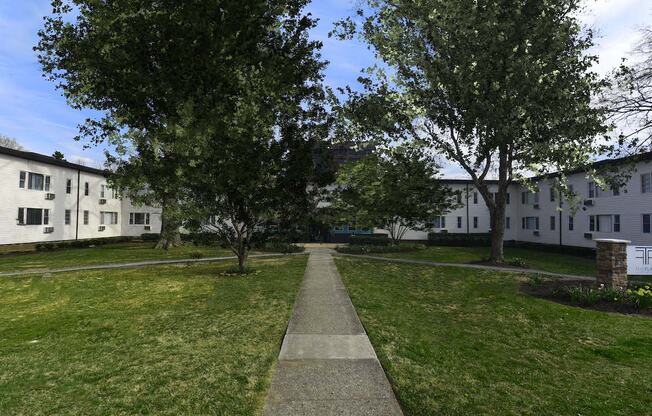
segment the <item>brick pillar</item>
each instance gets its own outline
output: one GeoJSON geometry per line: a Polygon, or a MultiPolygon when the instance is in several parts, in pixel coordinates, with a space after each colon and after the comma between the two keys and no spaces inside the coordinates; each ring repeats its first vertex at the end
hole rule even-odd
{"type": "Polygon", "coordinates": [[[603,284],[607,287],[618,288],[626,288],[628,283],[627,272],[627,245],[631,242],[626,240],[608,239],[595,239],[596,245],[597,269],[597,285],[603,284]]]}

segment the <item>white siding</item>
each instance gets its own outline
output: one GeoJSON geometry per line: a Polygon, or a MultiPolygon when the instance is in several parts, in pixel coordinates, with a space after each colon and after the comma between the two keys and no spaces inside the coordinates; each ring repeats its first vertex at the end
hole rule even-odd
{"type": "MultiPolygon", "coordinates": [[[[0,189],[2,193],[2,202],[0,202],[0,244],[14,244],[82,239],[120,236],[125,235],[134,236],[142,234],[143,230],[128,226],[128,210],[133,208],[128,200],[114,198],[103,175],[79,170],[73,167],[65,167],[5,154],[0,154],[0,189]],[[49,223],[40,225],[18,225],[18,208],[49,209],[49,223]],[[50,176],[50,190],[29,190],[27,185],[29,172],[50,176]],[[118,214],[118,224],[101,224],[101,212],[113,212],[118,214]],[[26,171],[25,188],[19,188],[20,171],[26,171]],[[70,209],[70,224],[65,224],[65,211],[70,209]],[[84,225],[84,211],[89,211],[89,223],[84,225]],[[71,180],[71,193],[66,194],[67,179],[71,180]],[[105,198],[101,198],[101,184],[106,186],[105,198]],[[53,200],[46,200],[47,193],[55,194],[53,200]],[[85,195],[85,185],[88,181],[90,194],[85,195]],[[45,233],[45,227],[52,227],[52,233],[45,233]],[[76,199],[79,190],[79,207],[76,199]]],[[[160,209],[147,207],[139,208],[139,212],[151,212],[151,232],[160,232],[160,209]]]]}

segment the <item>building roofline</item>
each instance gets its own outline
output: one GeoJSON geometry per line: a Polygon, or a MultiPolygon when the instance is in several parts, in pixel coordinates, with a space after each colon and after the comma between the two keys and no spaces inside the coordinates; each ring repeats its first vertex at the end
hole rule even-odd
{"type": "Polygon", "coordinates": [[[78,164],[56,159],[53,157],[37,153],[24,151],[0,146],[0,154],[2,154],[52,165],[95,174],[105,176],[107,176],[107,171],[78,164]]]}
{"type": "Polygon", "coordinates": [[[535,176],[527,179],[535,181],[553,178],[560,176],[561,174],[570,175],[585,172],[590,168],[598,169],[611,166],[617,166],[629,163],[635,163],[652,160],[652,151],[645,152],[621,157],[614,159],[606,159],[590,163],[585,167],[574,169],[564,172],[556,172],[535,176]]]}

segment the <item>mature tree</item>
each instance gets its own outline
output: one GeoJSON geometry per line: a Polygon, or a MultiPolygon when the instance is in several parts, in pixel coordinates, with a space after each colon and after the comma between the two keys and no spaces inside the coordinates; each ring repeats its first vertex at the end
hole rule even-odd
{"type": "Polygon", "coordinates": [[[275,25],[271,25],[269,34],[260,40],[261,48],[258,52],[258,61],[249,68],[233,72],[232,76],[240,80],[243,86],[238,94],[224,99],[234,109],[218,124],[213,125],[208,134],[200,136],[196,154],[187,161],[194,167],[186,185],[195,207],[211,218],[204,226],[212,229],[220,235],[238,257],[240,272],[245,271],[252,238],[265,223],[295,220],[312,202],[310,192],[314,171],[311,155],[313,149],[326,134],[326,115],[323,108],[322,71],[324,65],[318,53],[321,43],[308,39],[308,32],[316,22],[302,11],[307,1],[287,1],[288,8],[275,25]]]}
{"type": "MultiPolygon", "coordinates": [[[[264,61],[274,60],[267,48],[271,40],[281,36],[283,18],[301,8],[304,2],[292,0],[246,0],[237,2],[222,0],[172,1],[144,0],[52,0],[53,14],[45,18],[45,27],[39,32],[40,42],[36,48],[46,76],[57,83],[72,107],[96,110],[101,116],[86,121],[80,128],[79,137],[91,143],[109,143],[117,148],[116,157],[124,159],[122,173],[139,173],[148,193],[163,206],[165,212],[184,211],[167,205],[175,204],[183,190],[177,187],[188,168],[194,167],[188,163],[207,147],[196,144],[229,124],[240,105],[239,98],[247,88],[257,88],[255,80],[262,81],[270,75],[264,61]]],[[[175,243],[178,232],[170,226],[178,223],[163,220],[162,241],[164,246],[175,243]]],[[[259,96],[262,105],[267,98],[259,96]]]]}
{"type": "Polygon", "coordinates": [[[17,150],[24,150],[24,147],[18,143],[16,139],[7,136],[2,134],[0,134],[0,146],[9,148],[17,150]]]}
{"type": "Polygon", "coordinates": [[[541,173],[553,170],[565,170],[586,164],[598,145],[597,136],[604,132],[603,111],[590,105],[592,96],[603,84],[590,69],[597,58],[586,52],[593,44],[591,31],[582,28],[576,17],[582,0],[504,0],[500,1],[476,0],[366,0],[367,9],[359,10],[360,26],[353,18],[341,22],[337,31],[343,37],[357,33],[368,43],[390,71],[394,81],[390,83],[381,76],[364,80],[366,95],[353,94],[352,101],[369,125],[392,126],[383,133],[384,138],[421,140],[430,143],[434,151],[457,163],[468,173],[489,209],[491,220],[492,243],[491,258],[494,262],[502,262],[507,187],[525,171],[541,173]],[[488,181],[497,178],[497,197],[493,198],[488,181]],[[360,105],[369,100],[373,105],[360,105]]]}
{"type": "Polygon", "coordinates": [[[431,158],[425,156],[423,152],[413,148],[400,147],[372,154],[359,161],[343,165],[337,173],[337,186],[333,193],[333,207],[346,220],[368,228],[380,227],[388,231],[393,244],[398,244],[409,229],[426,230],[431,228],[434,217],[443,214],[457,206],[457,194],[438,179],[438,168],[431,158]]]}
{"type": "Polygon", "coordinates": [[[58,160],[65,160],[65,157],[63,153],[57,150],[58,151],[53,152],[52,157],[58,160]]]}
{"type": "Polygon", "coordinates": [[[603,101],[610,109],[612,121],[620,128],[620,143],[630,151],[652,151],[652,29],[648,28],[642,31],[643,37],[635,51],[637,56],[640,60],[631,65],[624,63],[614,73],[614,81],[612,87],[605,90],[603,101]]]}

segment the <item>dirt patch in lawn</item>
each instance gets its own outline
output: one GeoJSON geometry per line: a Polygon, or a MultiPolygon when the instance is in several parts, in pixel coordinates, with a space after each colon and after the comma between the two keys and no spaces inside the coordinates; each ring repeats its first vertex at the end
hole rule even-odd
{"type": "Polygon", "coordinates": [[[567,290],[572,288],[581,286],[586,287],[592,284],[582,280],[569,280],[549,279],[533,285],[532,282],[524,282],[520,288],[521,292],[528,295],[575,307],[600,311],[618,313],[628,315],[637,315],[652,318],[652,309],[639,309],[629,304],[615,303],[601,300],[594,304],[587,305],[578,303],[571,300],[567,290]]]}

